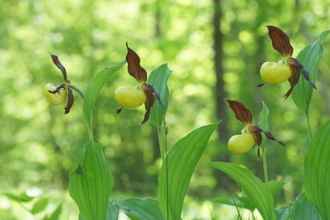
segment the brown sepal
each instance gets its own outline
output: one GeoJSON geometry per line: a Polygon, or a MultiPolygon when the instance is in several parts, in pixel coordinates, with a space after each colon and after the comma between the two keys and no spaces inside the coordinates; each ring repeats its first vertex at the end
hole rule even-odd
{"type": "Polygon", "coordinates": [[[53,63],[61,70],[63,77],[63,78],[66,83],[68,83],[67,75],[65,67],[63,66],[56,55],[49,53],[51,56],[53,63]]]}
{"type": "Polygon", "coordinates": [[[286,99],[289,97],[292,92],[293,89],[296,84],[298,83],[300,75],[300,68],[297,67],[290,64],[289,67],[290,65],[291,72],[291,76],[288,81],[290,82],[290,85],[291,87],[283,97],[286,99]]]}
{"type": "Polygon", "coordinates": [[[310,78],[309,77],[309,72],[305,69],[304,68],[303,64],[298,61],[297,59],[290,57],[288,60],[290,65],[291,65],[302,70],[303,72],[304,77],[310,84],[314,89],[317,89],[315,85],[315,83],[311,82],[310,78]]]}
{"type": "Polygon", "coordinates": [[[267,26],[269,33],[269,35],[272,41],[272,45],[275,50],[276,50],[285,57],[289,57],[292,56],[293,52],[293,48],[290,43],[289,37],[280,29],[274,26],[267,26]]]}
{"type": "Polygon", "coordinates": [[[123,111],[123,107],[122,107],[118,109],[117,110],[116,112],[117,114],[121,113],[122,109],[123,111]]]}
{"type": "Polygon", "coordinates": [[[68,114],[69,113],[71,108],[73,105],[74,101],[73,90],[71,88],[67,87],[68,91],[68,102],[66,108],[65,106],[65,110],[64,114],[68,114]]]}
{"type": "Polygon", "coordinates": [[[142,122],[140,123],[143,124],[148,121],[151,109],[152,105],[153,107],[154,99],[153,92],[146,90],[144,90],[144,92],[146,96],[145,106],[146,112],[144,116],[144,118],[142,122]]]}
{"type": "Polygon", "coordinates": [[[128,70],[129,74],[135,78],[139,83],[143,83],[147,81],[147,74],[145,70],[145,69],[140,66],[140,59],[137,53],[130,48],[129,49],[127,42],[126,45],[128,52],[126,58],[126,60],[128,64],[128,70]]]}
{"type": "Polygon", "coordinates": [[[252,134],[254,138],[258,145],[260,145],[262,140],[261,132],[264,133],[267,138],[267,139],[272,140],[277,142],[283,146],[285,146],[285,144],[281,141],[275,139],[272,134],[268,131],[263,131],[260,127],[252,125],[250,127],[249,125],[249,130],[252,134]]]}
{"type": "Polygon", "coordinates": [[[250,124],[252,123],[252,115],[250,111],[241,103],[237,101],[230,100],[226,100],[229,104],[231,108],[234,112],[237,119],[245,124],[249,125],[250,124]]]}

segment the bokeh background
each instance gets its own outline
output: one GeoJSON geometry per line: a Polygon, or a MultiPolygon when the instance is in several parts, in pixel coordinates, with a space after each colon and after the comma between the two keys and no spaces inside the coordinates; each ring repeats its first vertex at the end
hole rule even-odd
{"type": "MultiPolygon", "coordinates": [[[[303,113],[295,106],[290,97],[285,101],[282,97],[289,88],[289,83],[256,87],[262,81],[259,75],[259,68],[264,61],[280,61],[281,55],[272,48],[265,25],[274,25],[284,30],[288,35],[294,48],[294,57],[307,45],[313,43],[322,31],[329,29],[330,19],[330,9],[327,1],[307,0],[283,1],[279,0],[233,1],[207,0],[202,1],[194,0],[86,0],[58,1],[36,0],[12,0],[1,2],[0,13],[0,202],[0,219],[41,219],[41,216],[31,216],[27,209],[33,204],[20,204],[8,198],[5,193],[19,194],[25,192],[33,196],[51,198],[50,213],[58,204],[63,203],[62,219],[77,219],[78,210],[68,195],[68,174],[76,154],[88,140],[88,133],[82,118],[82,99],[75,93],[76,100],[70,114],[63,115],[65,104],[51,107],[43,97],[42,89],[46,83],[62,84],[62,75],[52,62],[48,52],[58,55],[72,83],[85,90],[88,82],[94,75],[105,67],[124,60],[126,55],[126,42],[139,54],[142,66],[149,72],[165,62],[173,72],[169,78],[170,102],[166,120],[169,129],[168,138],[170,146],[193,129],[220,120],[224,121],[212,137],[208,147],[192,178],[185,206],[185,219],[236,219],[235,208],[232,215],[226,211],[229,207],[211,203],[212,198],[223,195],[232,196],[239,192],[239,187],[225,175],[209,167],[207,163],[211,161],[229,161],[247,167],[263,179],[262,160],[257,158],[256,149],[242,155],[233,155],[227,150],[226,143],[231,136],[240,133],[242,126],[222,98],[237,100],[245,104],[253,113],[255,125],[264,101],[270,110],[270,130],[275,137],[286,143],[286,148],[268,141],[269,179],[281,179],[286,183],[276,199],[279,205],[294,200],[303,188],[303,158],[307,149],[307,133],[303,113]]],[[[160,164],[156,132],[150,123],[140,126],[144,112],[143,107],[135,110],[124,110],[120,115],[116,115],[117,104],[114,99],[114,92],[118,86],[135,86],[136,82],[127,72],[125,66],[103,89],[94,110],[95,138],[103,146],[115,179],[115,185],[111,199],[120,199],[133,196],[157,198],[157,176],[160,164]]],[[[320,62],[320,73],[311,109],[312,126],[314,131],[329,119],[330,107],[329,87],[330,77],[329,51],[330,41],[324,43],[325,53],[320,62]]]]}

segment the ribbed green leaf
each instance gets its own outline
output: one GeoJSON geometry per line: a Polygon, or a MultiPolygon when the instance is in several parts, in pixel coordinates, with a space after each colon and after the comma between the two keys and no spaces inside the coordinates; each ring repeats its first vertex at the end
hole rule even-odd
{"type": "MultiPolygon", "coordinates": [[[[320,35],[318,40],[317,40],[312,44],[305,47],[297,56],[297,60],[303,64],[305,69],[309,71],[309,76],[311,81],[315,83],[317,78],[319,61],[323,53],[323,49],[322,45],[324,41],[327,37],[330,32],[330,30],[327,30],[320,35]]],[[[298,83],[294,88],[292,94],[292,98],[294,102],[302,111],[307,112],[312,98],[313,93],[313,89],[309,82],[305,78],[301,76],[298,83]]]]}
{"type": "Polygon", "coordinates": [[[306,196],[317,208],[319,212],[323,219],[330,219],[330,189],[329,185],[330,181],[330,165],[329,161],[330,155],[330,121],[329,121],[324,125],[317,131],[312,139],[307,155],[305,157],[305,188],[306,196]]]}
{"type": "Polygon", "coordinates": [[[83,116],[86,122],[86,123],[90,125],[92,112],[94,105],[99,95],[102,88],[105,84],[120,68],[126,64],[126,61],[123,61],[119,63],[111,66],[101,71],[96,75],[92,78],[87,87],[85,94],[85,99],[83,109],[83,116]]]}
{"type": "Polygon", "coordinates": [[[235,180],[242,188],[247,196],[249,197],[263,218],[263,219],[272,220],[276,219],[274,207],[274,200],[270,192],[267,188],[265,184],[250,171],[239,166],[234,164],[222,162],[214,162],[209,164],[217,169],[225,173],[235,180]]]}
{"type": "Polygon", "coordinates": [[[78,153],[77,157],[70,172],[70,176],[69,191],[70,195],[74,200],[78,206],[82,217],[85,220],[105,220],[106,218],[107,208],[109,196],[114,183],[112,175],[109,168],[109,165],[102,151],[102,146],[93,142],[89,142],[82,151],[78,153]]]}
{"type": "Polygon", "coordinates": [[[160,95],[160,100],[164,103],[164,107],[161,106],[157,100],[155,100],[155,102],[151,110],[149,121],[158,129],[161,127],[162,123],[163,117],[166,113],[168,106],[169,94],[169,90],[167,85],[167,81],[169,76],[172,71],[168,68],[167,64],[163,64],[151,72],[147,83],[153,86],[154,86],[156,93],[157,91],[160,95]]]}
{"type": "Polygon", "coordinates": [[[167,162],[162,165],[159,175],[159,183],[158,194],[160,207],[163,214],[167,220],[180,220],[183,203],[190,180],[194,170],[207,145],[207,143],[211,135],[219,124],[220,123],[216,123],[201,127],[193,131],[178,141],[171,149],[167,156],[167,162]],[[166,178],[168,173],[168,181],[166,178]]]}
{"type": "Polygon", "coordinates": [[[34,204],[30,212],[33,214],[34,214],[44,211],[48,204],[49,200],[49,198],[42,198],[38,200],[34,203],[34,204]]]}
{"type": "Polygon", "coordinates": [[[118,206],[115,205],[115,201],[110,201],[108,202],[107,211],[107,220],[117,220],[119,215],[119,210],[118,206]]]}
{"type": "Polygon", "coordinates": [[[289,220],[290,218],[293,205],[293,203],[291,202],[287,203],[286,205],[275,210],[276,212],[276,220],[289,220]]]}
{"type": "Polygon", "coordinates": [[[322,220],[315,206],[309,201],[307,199],[304,192],[302,194],[298,196],[292,208],[291,216],[290,220],[322,220]]]}
{"type": "Polygon", "coordinates": [[[159,204],[157,200],[149,198],[145,199],[135,198],[126,198],[128,199],[114,201],[114,204],[118,206],[131,220],[160,220],[164,219],[159,207],[159,204]]]}
{"type": "Polygon", "coordinates": [[[233,206],[247,209],[253,211],[255,208],[254,204],[252,204],[251,199],[247,197],[243,196],[243,197],[236,196],[235,198],[231,198],[226,196],[221,196],[212,200],[212,202],[216,202],[219,203],[233,206]]]}

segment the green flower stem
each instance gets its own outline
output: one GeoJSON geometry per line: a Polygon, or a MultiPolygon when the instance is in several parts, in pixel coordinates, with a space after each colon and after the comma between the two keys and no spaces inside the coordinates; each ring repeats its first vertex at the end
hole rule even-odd
{"type": "MultiPolygon", "coordinates": [[[[168,152],[167,145],[167,129],[165,120],[165,116],[163,116],[162,121],[162,125],[157,129],[158,135],[159,144],[162,162],[163,165],[165,165],[165,169],[166,179],[165,177],[166,185],[166,207],[169,207],[168,200],[169,202],[168,193],[168,169],[167,152],[168,152]]],[[[168,209],[166,210],[167,214],[166,216],[169,216],[168,209]]]]}
{"type": "Polygon", "coordinates": [[[311,141],[313,134],[312,135],[312,130],[311,126],[310,117],[309,111],[308,109],[305,113],[305,115],[307,126],[308,134],[310,142],[311,141]]]}
{"type": "Polygon", "coordinates": [[[85,96],[82,90],[76,86],[72,84],[67,84],[67,86],[77,92],[83,99],[84,101],[85,97],[85,96]]]}
{"type": "Polygon", "coordinates": [[[261,147],[262,151],[263,165],[264,176],[264,180],[267,185],[268,182],[268,171],[267,160],[266,147],[264,143],[265,142],[262,142],[261,147]]]}

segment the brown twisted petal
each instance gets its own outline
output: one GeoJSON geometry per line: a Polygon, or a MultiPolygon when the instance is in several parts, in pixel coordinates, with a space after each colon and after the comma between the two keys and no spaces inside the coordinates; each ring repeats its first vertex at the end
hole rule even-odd
{"type": "Polygon", "coordinates": [[[129,74],[135,78],[139,83],[145,83],[147,80],[147,74],[145,70],[145,69],[140,66],[140,59],[137,53],[130,48],[129,49],[127,42],[126,45],[128,52],[126,58],[126,60],[128,64],[128,70],[129,74]]]}
{"type": "Polygon", "coordinates": [[[249,128],[250,131],[253,135],[255,140],[258,144],[259,146],[261,143],[262,139],[261,132],[264,133],[267,138],[267,139],[272,140],[277,142],[283,146],[285,146],[285,144],[281,141],[278,140],[274,138],[272,134],[268,131],[263,131],[260,127],[252,125],[249,128]]]}
{"type": "Polygon", "coordinates": [[[66,108],[65,106],[65,110],[64,114],[68,114],[70,111],[70,110],[73,105],[74,101],[73,90],[71,88],[67,87],[68,89],[68,102],[66,108]]]}
{"type": "Polygon", "coordinates": [[[293,89],[296,84],[298,83],[300,75],[300,68],[297,67],[290,64],[289,67],[290,65],[291,72],[291,76],[288,81],[290,82],[290,85],[291,87],[283,97],[285,98],[285,99],[289,97],[292,92],[293,89]]]}
{"type": "Polygon", "coordinates": [[[231,108],[234,112],[237,119],[247,125],[251,124],[252,122],[252,115],[250,111],[241,103],[237,101],[230,100],[226,100],[229,104],[231,108]]]}
{"type": "Polygon", "coordinates": [[[285,57],[289,57],[292,56],[293,52],[293,48],[290,43],[289,37],[280,29],[274,26],[267,26],[269,33],[269,35],[272,41],[272,45],[275,50],[276,50],[285,57]]]}
{"type": "Polygon", "coordinates": [[[146,112],[144,116],[144,118],[142,122],[140,123],[143,124],[148,121],[152,105],[153,105],[154,101],[154,97],[152,93],[153,93],[153,92],[146,90],[144,90],[144,91],[146,98],[145,106],[146,112]]]}
{"type": "Polygon", "coordinates": [[[53,63],[61,70],[63,77],[64,81],[67,83],[69,83],[67,77],[66,69],[65,68],[61,63],[58,58],[59,57],[55,55],[50,53],[53,63]]]}

